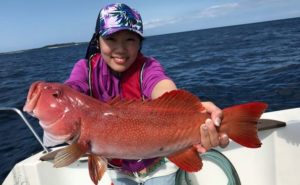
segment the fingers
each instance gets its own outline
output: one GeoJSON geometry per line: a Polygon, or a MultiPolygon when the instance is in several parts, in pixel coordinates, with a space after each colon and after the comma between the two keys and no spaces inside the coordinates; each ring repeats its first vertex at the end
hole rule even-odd
{"type": "Polygon", "coordinates": [[[216,106],[216,105],[211,102],[204,102],[202,103],[206,110],[210,115],[211,113],[211,119],[212,119],[214,124],[216,125],[214,126],[220,126],[221,122],[221,120],[223,116],[222,110],[216,106]]]}
{"type": "Polygon", "coordinates": [[[220,134],[219,139],[219,146],[222,148],[224,148],[228,146],[229,142],[229,138],[227,134],[220,134]]]}
{"type": "Polygon", "coordinates": [[[207,151],[201,144],[197,144],[193,146],[197,149],[197,151],[200,153],[205,153],[207,151]]]}
{"type": "Polygon", "coordinates": [[[205,109],[205,112],[209,113],[211,115],[211,119],[207,119],[204,124],[203,123],[200,127],[201,141],[201,146],[200,144],[195,146],[199,152],[207,151],[208,150],[214,147],[219,146],[223,148],[225,148],[229,143],[229,139],[227,135],[223,133],[218,134],[216,127],[218,127],[221,125],[221,121],[223,117],[223,113],[221,109],[211,102],[202,102],[203,105],[205,109]]]}
{"type": "Polygon", "coordinates": [[[219,136],[217,131],[212,120],[211,119],[207,119],[204,124],[201,125],[201,131],[200,129],[201,139],[201,143],[202,147],[203,147],[207,150],[212,149],[210,148],[215,147],[219,145],[219,136]]]}

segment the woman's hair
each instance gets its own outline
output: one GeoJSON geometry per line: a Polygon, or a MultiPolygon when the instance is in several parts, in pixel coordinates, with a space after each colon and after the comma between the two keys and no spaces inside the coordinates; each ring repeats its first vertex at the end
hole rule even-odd
{"type": "Polygon", "coordinates": [[[90,41],[86,52],[85,59],[89,59],[92,55],[96,53],[100,53],[99,40],[98,42],[99,36],[99,34],[95,33],[94,33],[90,41]]]}

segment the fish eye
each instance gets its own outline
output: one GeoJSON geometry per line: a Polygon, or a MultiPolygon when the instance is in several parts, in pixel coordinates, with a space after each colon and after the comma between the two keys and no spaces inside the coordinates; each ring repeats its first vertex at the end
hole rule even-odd
{"type": "Polygon", "coordinates": [[[59,90],[55,90],[55,92],[51,95],[56,98],[60,97],[61,93],[59,90]]]}

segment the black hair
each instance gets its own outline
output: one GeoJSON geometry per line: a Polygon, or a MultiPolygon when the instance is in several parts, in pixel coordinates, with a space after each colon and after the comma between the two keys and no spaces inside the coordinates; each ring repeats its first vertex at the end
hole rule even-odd
{"type": "Polygon", "coordinates": [[[98,44],[99,35],[98,33],[94,33],[90,41],[86,52],[85,59],[89,59],[90,57],[91,56],[96,53],[100,53],[99,42],[98,44]]]}
{"type": "Polygon", "coordinates": [[[139,52],[141,52],[143,43],[145,39],[145,38],[139,35],[140,41],[140,45],[139,52]]]}
{"type": "Polygon", "coordinates": [[[98,43],[100,27],[100,12],[97,17],[95,27],[95,31],[90,41],[86,52],[85,59],[89,59],[92,55],[96,53],[100,53],[99,43],[98,43]]]}

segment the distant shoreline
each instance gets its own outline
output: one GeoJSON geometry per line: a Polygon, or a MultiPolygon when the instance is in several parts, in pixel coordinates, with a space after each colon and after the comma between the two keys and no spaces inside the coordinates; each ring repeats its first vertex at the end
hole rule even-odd
{"type": "Polygon", "coordinates": [[[6,52],[2,52],[2,54],[0,51],[0,55],[12,54],[17,53],[21,53],[25,51],[35,50],[42,49],[52,49],[66,47],[78,45],[83,44],[89,43],[87,42],[70,42],[68,43],[62,43],[56,44],[46,45],[41,47],[29,49],[19,50],[6,52]]]}
{"type": "Polygon", "coordinates": [[[87,42],[70,42],[68,43],[63,43],[57,44],[47,45],[40,48],[57,48],[66,47],[76,45],[82,44],[87,42]]]}

